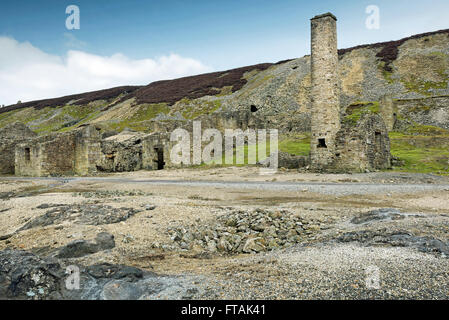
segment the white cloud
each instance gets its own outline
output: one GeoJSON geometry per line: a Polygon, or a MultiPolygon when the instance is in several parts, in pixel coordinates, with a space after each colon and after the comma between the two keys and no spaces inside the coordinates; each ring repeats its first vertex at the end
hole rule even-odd
{"type": "Polygon", "coordinates": [[[171,79],[189,75],[198,74],[213,71],[196,59],[182,57],[176,54],[172,54],[154,59],[133,60],[120,53],[108,57],[91,54],[82,51],[72,50],[68,51],[66,56],[62,57],[48,54],[28,43],[20,43],[14,39],[6,37],[0,37],[0,104],[8,105],[15,103],[19,100],[23,102],[32,100],[49,98],[125,85],[142,85],[159,80],[171,79]]]}

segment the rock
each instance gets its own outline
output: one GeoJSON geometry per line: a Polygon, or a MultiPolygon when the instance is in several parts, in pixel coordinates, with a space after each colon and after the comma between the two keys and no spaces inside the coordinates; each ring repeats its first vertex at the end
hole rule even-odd
{"type": "Polygon", "coordinates": [[[399,210],[392,208],[382,208],[384,209],[372,210],[374,211],[369,211],[358,216],[353,218],[350,223],[356,224],[360,224],[367,223],[375,221],[384,220],[390,220],[403,219],[404,217],[399,210]]]}
{"type": "Polygon", "coordinates": [[[222,238],[218,243],[217,247],[218,251],[227,253],[228,252],[232,250],[233,246],[226,240],[222,238]]]}
{"type": "Polygon", "coordinates": [[[207,247],[208,251],[213,252],[211,253],[217,252],[217,246],[215,241],[213,240],[211,240],[207,242],[207,247]]]}
{"type": "Polygon", "coordinates": [[[243,247],[242,251],[246,253],[256,252],[260,252],[264,250],[265,249],[265,245],[261,242],[263,242],[263,239],[261,238],[251,238],[247,239],[243,247]]]}
{"type": "Polygon", "coordinates": [[[131,235],[127,234],[127,236],[126,234],[122,241],[124,243],[129,243],[135,241],[135,238],[131,235]]]}
{"type": "Polygon", "coordinates": [[[105,205],[81,204],[76,204],[70,205],[59,206],[48,211],[43,215],[36,218],[27,223],[17,231],[27,230],[36,227],[43,227],[54,224],[62,224],[60,223],[71,221],[78,224],[91,225],[98,225],[118,223],[126,220],[138,212],[138,211],[132,208],[116,208],[105,205]]]}
{"type": "Polygon", "coordinates": [[[440,254],[445,256],[449,256],[449,241],[443,241],[439,239],[428,237],[421,237],[405,232],[383,232],[368,230],[362,230],[360,231],[348,232],[337,238],[338,241],[343,242],[359,242],[368,245],[388,245],[396,247],[409,247],[414,248],[422,252],[429,253],[440,254]]]}
{"type": "Polygon", "coordinates": [[[204,290],[197,278],[193,278],[186,276],[180,277],[162,276],[136,268],[122,265],[106,264],[101,264],[90,266],[85,266],[77,264],[77,268],[68,273],[66,267],[57,258],[42,258],[32,253],[24,251],[7,249],[0,252],[0,300],[10,299],[25,300],[97,300],[102,299],[106,300],[169,299],[180,299],[193,298],[198,295],[204,295],[204,290]],[[68,279],[76,273],[79,275],[79,289],[67,287],[68,279]]]}
{"type": "Polygon", "coordinates": [[[61,296],[60,292],[61,280],[64,274],[61,269],[58,263],[51,260],[43,260],[31,253],[23,251],[6,249],[8,250],[0,251],[0,299],[59,299],[61,296]]]}
{"type": "Polygon", "coordinates": [[[101,294],[101,298],[105,300],[137,300],[143,294],[142,289],[138,286],[136,284],[121,280],[116,280],[110,282],[105,285],[101,294]]]}
{"type": "Polygon", "coordinates": [[[145,206],[145,210],[150,211],[156,209],[156,206],[154,205],[148,204],[146,205],[145,206]]]}
{"type": "MultiPolygon", "coordinates": [[[[241,210],[230,212],[218,217],[215,222],[208,222],[203,225],[198,221],[189,227],[183,226],[172,228],[168,230],[171,238],[178,248],[185,250],[195,248],[196,251],[204,250],[211,253],[218,252],[222,254],[235,254],[244,252],[249,253],[265,251],[299,242],[300,240],[299,234],[305,234],[303,225],[308,224],[301,217],[285,210],[269,211],[262,209],[256,209],[252,211],[245,211],[241,210]],[[254,243],[247,240],[253,238],[261,238],[254,243]],[[268,245],[274,239],[272,246],[268,245]]],[[[314,232],[309,231],[310,235],[314,232]]]]}
{"type": "Polygon", "coordinates": [[[83,240],[76,240],[71,242],[65,246],[59,249],[59,253],[57,255],[58,258],[77,258],[81,257],[101,251],[114,248],[115,246],[114,236],[104,232],[98,234],[95,242],[91,242],[83,240]]]}

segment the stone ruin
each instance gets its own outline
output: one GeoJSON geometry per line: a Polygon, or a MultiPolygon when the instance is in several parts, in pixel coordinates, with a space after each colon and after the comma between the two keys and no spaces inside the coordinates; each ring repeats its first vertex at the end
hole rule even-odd
{"type": "Polygon", "coordinates": [[[312,82],[311,99],[312,103],[311,126],[311,141],[310,164],[311,168],[316,171],[368,171],[389,168],[391,164],[390,145],[386,123],[392,128],[392,108],[390,103],[381,102],[381,116],[374,114],[365,114],[355,123],[341,121],[340,86],[338,72],[337,27],[337,19],[332,13],[328,13],[311,18],[311,60],[312,82]]]}
{"type": "Polygon", "coordinates": [[[165,134],[158,133],[144,134],[126,131],[111,136],[100,134],[100,128],[90,125],[71,132],[55,134],[29,139],[17,145],[15,149],[15,174],[22,176],[51,176],[74,175],[86,175],[101,172],[117,172],[134,171],[142,169],[153,170],[159,170],[170,166],[169,156],[169,137],[165,134]]]}
{"type": "Polygon", "coordinates": [[[15,149],[18,144],[25,141],[30,138],[37,136],[37,134],[32,131],[26,126],[19,122],[15,122],[1,129],[0,130],[0,174],[15,174],[15,149]]]}
{"type": "MultiPolygon", "coordinates": [[[[396,121],[392,99],[387,97],[380,102],[378,114],[374,113],[363,114],[355,123],[344,121],[344,112],[349,113],[352,106],[346,107],[340,104],[340,80],[338,75],[337,20],[333,14],[327,13],[311,18],[311,68],[312,80],[311,99],[312,103],[311,122],[311,150],[309,159],[299,156],[295,157],[281,154],[279,164],[289,168],[310,166],[313,171],[353,171],[362,172],[389,168],[391,160],[388,130],[392,129],[396,121]]],[[[0,173],[27,176],[87,175],[99,172],[123,172],[141,170],[160,170],[166,168],[175,167],[170,161],[170,152],[172,145],[169,132],[181,126],[192,134],[192,120],[186,123],[178,122],[155,122],[148,130],[153,133],[147,134],[126,130],[120,133],[101,133],[100,128],[93,125],[85,125],[73,131],[48,135],[39,137],[24,125],[16,123],[0,131],[0,173]]],[[[221,131],[227,129],[269,128],[269,120],[256,117],[249,111],[245,113],[221,111],[199,117],[203,129],[216,128],[221,131]]]]}

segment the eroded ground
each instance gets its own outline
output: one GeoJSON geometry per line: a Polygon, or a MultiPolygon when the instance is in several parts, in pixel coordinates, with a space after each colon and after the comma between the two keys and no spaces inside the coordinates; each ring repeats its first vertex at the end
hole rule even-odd
{"type": "MultiPolygon", "coordinates": [[[[168,298],[233,299],[347,299],[386,298],[447,299],[449,295],[449,178],[436,176],[389,173],[329,175],[281,171],[274,175],[261,175],[258,168],[221,168],[217,169],[190,169],[118,174],[92,178],[65,178],[21,179],[13,177],[0,178],[0,249],[3,255],[0,259],[1,282],[0,295],[9,298],[21,298],[146,299],[168,298]],[[14,260],[22,264],[30,259],[8,249],[29,251],[46,266],[52,258],[62,265],[59,272],[69,265],[79,265],[86,276],[81,278],[81,294],[63,292],[56,284],[50,286],[41,281],[21,284],[19,279],[12,279],[14,260]],[[61,291],[55,297],[50,290],[61,291]],[[126,276],[117,276],[121,271],[126,276]]],[[[64,277],[60,274],[56,281],[63,282],[64,277]]]]}

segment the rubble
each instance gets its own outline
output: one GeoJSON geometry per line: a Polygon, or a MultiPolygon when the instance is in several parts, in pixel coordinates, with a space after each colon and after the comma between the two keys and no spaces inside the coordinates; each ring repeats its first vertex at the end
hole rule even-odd
{"type": "Polygon", "coordinates": [[[206,251],[212,253],[232,254],[247,253],[265,252],[299,243],[307,236],[314,232],[319,231],[320,227],[315,225],[311,225],[302,218],[287,210],[270,211],[262,209],[258,209],[251,211],[233,211],[218,217],[216,221],[212,223],[206,223],[198,221],[189,226],[182,226],[168,229],[168,232],[173,242],[179,249],[183,250],[206,251]]]}

